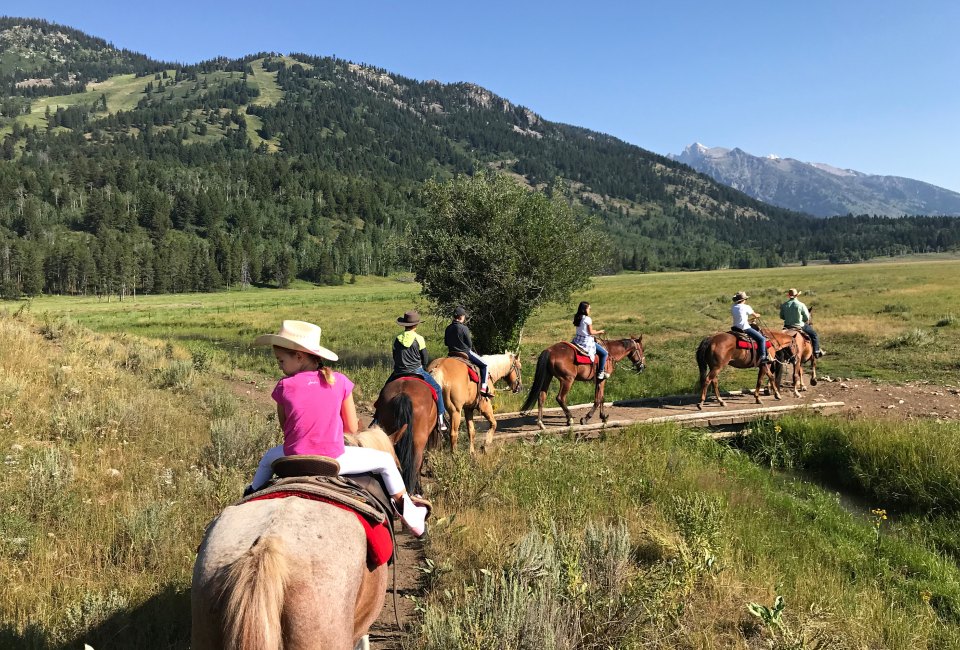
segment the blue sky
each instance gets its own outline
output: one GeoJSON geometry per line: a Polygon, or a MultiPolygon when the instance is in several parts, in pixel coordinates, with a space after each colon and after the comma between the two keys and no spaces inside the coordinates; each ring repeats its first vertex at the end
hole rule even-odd
{"type": "Polygon", "coordinates": [[[960,191],[960,80],[960,48],[956,46],[960,3],[943,1],[901,2],[867,0],[787,2],[767,1],[579,2],[443,2],[351,0],[337,3],[284,0],[222,3],[173,0],[152,5],[108,0],[88,3],[60,0],[29,4],[0,0],[0,14],[17,15],[29,7],[34,16],[66,24],[160,59],[192,62],[220,55],[235,57],[259,51],[300,52],[343,57],[415,78],[475,82],[548,118],[606,132],[658,153],[676,153],[695,140],[711,146],[739,147],[758,156],[771,153],[873,173],[907,176],[960,191]]]}

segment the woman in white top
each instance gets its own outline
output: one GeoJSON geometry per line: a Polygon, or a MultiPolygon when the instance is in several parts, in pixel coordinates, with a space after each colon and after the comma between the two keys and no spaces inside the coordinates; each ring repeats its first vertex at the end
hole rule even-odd
{"type": "Polygon", "coordinates": [[[756,341],[760,347],[760,356],[759,363],[763,364],[768,362],[766,344],[766,340],[762,333],[751,324],[751,318],[759,318],[759,315],[745,302],[749,297],[745,292],[741,291],[734,295],[732,299],[734,303],[731,310],[733,319],[733,329],[742,331],[756,341]]]}
{"type": "Polygon", "coordinates": [[[608,353],[597,341],[595,336],[605,334],[605,330],[595,330],[592,326],[592,320],[589,315],[591,310],[588,302],[584,301],[579,304],[577,312],[573,320],[576,330],[573,343],[579,346],[587,352],[591,358],[598,356],[598,368],[597,381],[603,381],[607,376],[605,370],[608,353]]]}

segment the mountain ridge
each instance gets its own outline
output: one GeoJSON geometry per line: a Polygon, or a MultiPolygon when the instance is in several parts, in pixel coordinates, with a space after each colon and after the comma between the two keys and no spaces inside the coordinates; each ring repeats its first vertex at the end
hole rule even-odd
{"type": "Polygon", "coordinates": [[[786,208],[822,217],[846,214],[872,214],[884,216],[923,215],[960,216],[960,194],[923,181],[890,175],[874,175],[850,169],[843,169],[824,163],[807,163],[793,158],[770,155],[762,157],[753,155],[739,148],[709,147],[696,142],[685,148],[681,154],[669,157],[759,200],[786,208]]]}
{"type": "Polygon", "coordinates": [[[765,204],[668,158],[603,133],[551,121],[476,84],[421,81],[342,59],[298,53],[257,53],[237,59],[217,58],[190,65],[162,63],[51,23],[0,18],[0,37],[26,23],[37,62],[19,65],[27,50],[0,51],[0,89],[0,202],[0,294],[203,291],[248,283],[287,285],[294,279],[336,284],[349,274],[385,274],[406,268],[403,242],[423,211],[422,183],[493,168],[533,188],[563,195],[575,208],[598,222],[610,238],[610,258],[605,271],[769,266],[819,257],[847,261],[873,255],[939,250],[960,241],[957,223],[936,220],[821,223],[796,212],[765,204]],[[52,84],[17,86],[17,81],[44,73],[52,84]]]}

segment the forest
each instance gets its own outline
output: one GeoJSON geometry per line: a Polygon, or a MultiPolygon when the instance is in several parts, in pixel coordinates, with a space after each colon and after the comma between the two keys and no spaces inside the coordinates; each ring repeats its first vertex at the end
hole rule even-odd
{"type": "MultiPolygon", "coordinates": [[[[236,60],[218,59],[188,66],[156,62],[72,30],[69,51],[29,72],[12,68],[0,59],[0,187],[0,295],[6,298],[39,294],[117,294],[206,291],[247,284],[286,287],[294,278],[333,285],[352,275],[385,274],[408,269],[407,244],[424,211],[423,183],[494,168],[539,191],[562,188],[574,208],[595,217],[609,238],[606,272],[767,267],[825,259],[838,264],[880,256],[956,249],[960,237],[960,220],[919,216],[894,219],[860,214],[818,219],[766,205],[661,156],[603,134],[546,120],[478,86],[413,80],[336,58],[262,53],[236,60]],[[136,76],[136,100],[118,108],[116,96],[89,91],[90,85],[123,74],[136,76]],[[38,97],[81,96],[89,101],[45,106],[42,121],[28,121],[38,97]],[[49,77],[51,86],[24,85],[25,78],[49,77]],[[266,97],[265,74],[276,87],[266,97]]],[[[0,28],[27,25],[23,46],[43,51],[53,31],[68,29],[42,22],[0,18],[0,28]]]]}

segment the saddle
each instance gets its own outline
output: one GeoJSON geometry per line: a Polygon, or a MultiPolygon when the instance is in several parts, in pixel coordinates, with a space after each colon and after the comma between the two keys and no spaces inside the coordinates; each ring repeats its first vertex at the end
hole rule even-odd
{"type": "Polygon", "coordinates": [[[379,478],[372,474],[337,476],[334,472],[339,471],[339,464],[332,458],[304,455],[283,457],[274,462],[273,467],[279,477],[264,488],[242,499],[236,505],[267,499],[294,497],[327,503],[354,513],[364,529],[368,544],[367,561],[371,570],[392,560],[394,544],[393,533],[393,512],[387,492],[379,478]]]}
{"type": "Polygon", "coordinates": [[[575,365],[587,365],[591,366],[591,372],[586,378],[588,380],[596,376],[597,370],[597,361],[591,359],[585,350],[579,346],[569,341],[564,341],[574,352],[574,357],[575,365]]]}
{"type": "MultiPolygon", "coordinates": [[[[740,349],[751,350],[751,366],[758,366],[759,356],[758,345],[754,339],[740,329],[733,328],[728,332],[736,337],[736,347],[740,349]]],[[[768,350],[774,346],[771,341],[767,339],[765,348],[768,350]]]]}
{"type": "Polygon", "coordinates": [[[471,381],[478,384],[480,383],[480,376],[478,367],[470,360],[468,355],[461,352],[449,352],[449,358],[455,359],[463,363],[467,366],[468,375],[471,381]]]}
{"type": "Polygon", "coordinates": [[[797,333],[801,335],[805,340],[813,342],[810,336],[802,327],[784,327],[782,331],[790,333],[797,333]]]}

